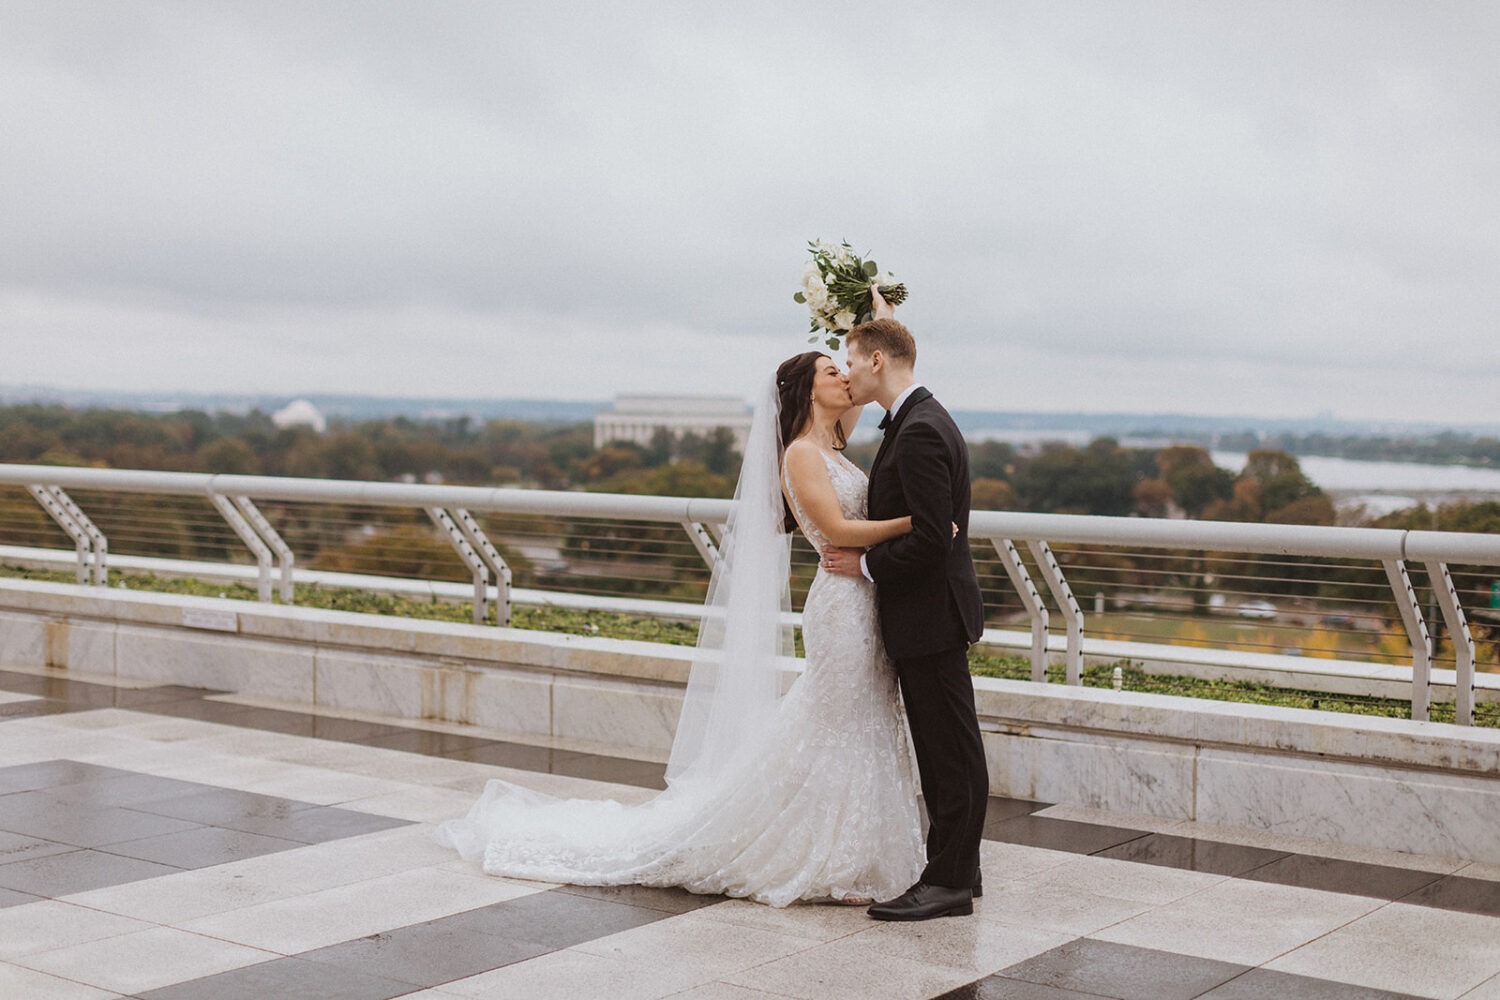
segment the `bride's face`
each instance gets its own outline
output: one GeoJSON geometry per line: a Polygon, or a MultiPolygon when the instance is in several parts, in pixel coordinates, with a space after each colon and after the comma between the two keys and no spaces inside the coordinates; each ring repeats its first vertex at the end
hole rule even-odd
{"type": "Polygon", "coordinates": [[[850,394],[848,378],[836,362],[827,356],[818,358],[813,385],[813,401],[815,406],[825,410],[841,413],[850,408],[853,404],[850,394]]]}

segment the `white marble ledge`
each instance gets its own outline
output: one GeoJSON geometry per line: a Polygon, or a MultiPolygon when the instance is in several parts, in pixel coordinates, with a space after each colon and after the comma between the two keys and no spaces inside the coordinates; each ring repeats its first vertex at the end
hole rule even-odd
{"type": "Polygon", "coordinates": [[[981,725],[993,731],[1031,731],[1040,727],[1141,736],[1200,745],[1218,745],[1490,775],[1500,773],[1500,730],[1300,709],[991,678],[974,678],[981,725]]]}
{"type": "Polygon", "coordinates": [[[67,584],[0,580],[0,609],[30,614],[168,627],[206,636],[217,633],[183,626],[184,609],[234,612],[238,636],[449,659],[475,665],[496,664],[684,684],[694,653],[693,647],[416,619],[397,619],[360,613],[138,591],[110,590],[67,584]]]}

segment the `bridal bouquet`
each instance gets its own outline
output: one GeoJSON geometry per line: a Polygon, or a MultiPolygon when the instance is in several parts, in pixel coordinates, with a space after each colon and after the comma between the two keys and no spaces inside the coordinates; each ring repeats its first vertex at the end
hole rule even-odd
{"type": "Polygon", "coordinates": [[[813,259],[804,268],[800,290],[794,296],[795,301],[806,304],[811,314],[809,343],[817,343],[821,338],[831,350],[839,350],[843,336],[855,325],[873,318],[872,285],[878,285],[882,296],[892,305],[903,303],[907,294],[904,284],[896,283],[892,275],[880,272],[878,265],[855,254],[847,242],[836,245],[819,240],[808,242],[813,259]]]}

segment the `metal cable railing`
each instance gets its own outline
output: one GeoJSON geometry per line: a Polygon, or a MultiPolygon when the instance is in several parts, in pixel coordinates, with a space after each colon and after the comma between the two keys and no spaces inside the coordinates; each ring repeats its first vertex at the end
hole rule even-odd
{"type": "MultiPolygon", "coordinates": [[[[732,504],[725,500],[0,464],[0,546],[55,550],[61,536],[73,541],[79,583],[105,584],[112,559],[254,566],[259,599],[291,601],[293,578],[338,574],[349,580],[418,580],[470,587],[475,622],[508,620],[515,591],[537,601],[586,595],[601,609],[647,600],[685,609],[702,600],[717,552],[717,536],[732,504]]],[[[1031,676],[1045,680],[1050,636],[1062,638],[1064,675],[1071,684],[1081,680],[1084,636],[1121,642],[1411,664],[1412,718],[1427,719],[1433,667],[1454,670],[1457,721],[1472,721],[1475,667],[1500,666],[1492,619],[1471,623],[1472,612],[1489,604],[1500,561],[1500,537],[1464,533],[985,512],[971,517],[970,538],[990,624],[1031,630],[1031,676]]],[[[799,607],[815,570],[816,555],[800,538],[794,548],[792,592],[799,607]]]]}

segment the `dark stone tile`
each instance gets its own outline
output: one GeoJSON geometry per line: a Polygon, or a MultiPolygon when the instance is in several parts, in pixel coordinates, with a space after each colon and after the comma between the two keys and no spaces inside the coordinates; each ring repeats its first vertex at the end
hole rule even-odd
{"type": "Polygon", "coordinates": [[[302,844],[315,844],[410,825],[412,821],[331,807],[315,806],[293,812],[283,818],[247,816],[217,824],[233,829],[296,841],[302,844]]]}
{"type": "Polygon", "coordinates": [[[501,938],[466,927],[439,920],[397,929],[301,954],[300,959],[364,972],[421,986],[436,986],[536,957],[554,950],[551,946],[539,942],[501,938]]]}
{"type": "Polygon", "coordinates": [[[87,781],[127,776],[132,773],[89,763],[58,759],[0,768],[0,792],[28,791],[87,781]]]}
{"type": "Polygon", "coordinates": [[[1256,968],[1202,995],[1205,1000],[1285,1000],[1292,998],[1299,1000],[1427,1000],[1408,994],[1390,992],[1372,988],[1256,968]]]}
{"type": "Polygon", "coordinates": [[[118,707],[129,708],[158,705],[164,703],[177,703],[204,699],[211,696],[222,695],[229,692],[214,689],[198,688],[179,685],[160,685],[155,687],[134,689],[118,688],[114,704],[118,707]]]}
{"type": "Polygon", "coordinates": [[[169,703],[158,706],[146,706],[145,710],[196,718],[242,727],[291,735],[350,742],[402,732],[403,728],[387,724],[320,716],[303,712],[205,701],[195,708],[189,703],[169,703]]]}
{"type": "Polygon", "coordinates": [[[1180,869],[1232,876],[1239,875],[1288,856],[1287,852],[1160,834],[1150,834],[1138,839],[1098,852],[1096,856],[1180,869]]]}
{"type": "Polygon", "coordinates": [[[1307,855],[1294,854],[1244,874],[1243,878],[1333,892],[1392,900],[1406,896],[1444,876],[1439,874],[1307,855]]]}
{"type": "Polygon", "coordinates": [[[1004,978],[1125,1000],[1189,1000],[1247,971],[1246,966],[1084,938],[1080,938],[1003,970],[998,974],[1004,978]]]}
{"type": "Polygon", "coordinates": [[[1399,900],[1403,903],[1496,916],[1500,916],[1500,882],[1453,875],[1440,878],[1399,900]]]}
{"type": "Polygon", "coordinates": [[[343,742],[364,742],[395,736],[414,731],[404,727],[381,723],[331,717],[313,716],[311,735],[317,738],[343,742]]]}
{"type": "Polygon", "coordinates": [[[986,835],[989,839],[1073,853],[1093,854],[1148,835],[1142,831],[1033,815],[1025,815],[996,823],[987,829],[986,835]]]}
{"type": "Polygon", "coordinates": [[[548,946],[548,950],[557,950],[667,918],[671,914],[662,910],[620,904],[555,890],[537,893],[458,914],[433,922],[482,933],[509,941],[529,942],[548,946]]]}
{"type": "Polygon", "coordinates": [[[282,822],[298,812],[319,807],[312,803],[232,789],[207,786],[201,786],[188,794],[138,802],[129,808],[145,813],[181,819],[203,825],[219,826],[259,833],[265,831],[259,828],[252,829],[242,824],[248,821],[282,822]]]}
{"type": "Polygon", "coordinates": [[[307,846],[303,843],[218,827],[199,827],[191,830],[112,845],[107,849],[109,853],[189,869],[204,868],[307,846]]]}
{"type": "Polygon", "coordinates": [[[990,839],[990,828],[1011,819],[1030,815],[1035,812],[1048,807],[1048,803],[995,796],[990,796],[987,802],[986,813],[986,821],[983,837],[990,839]]]}
{"type": "Polygon", "coordinates": [[[0,670],[0,689],[12,693],[39,695],[47,679],[41,675],[9,670],[0,670]]]}
{"type": "Polygon", "coordinates": [[[1099,1000],[1099,994],[1090,994],[992,975],[980,981],[963,986],[942,995],[934,1000],[1099,1000]]]}
{"type": "Polygon", "coordinates": [[[138,1000],[274,1000],[278,998],[301,1000],[386,1000],[414,992],[419,988],[412,983],[387,979],[359,970],[305,961],[295,956],[258,964],[137,994],[138,1000]]]}
{"type": "Polygon", "coordinates": [[[292,735],[311,737],[315,735],[316,716],[310,714],[283,710],[254,707],[244,707],[242,711],[227,716],[220,721],[232,725],[292,735]]]}
{"type": "Polygon", "coordinates": [[[161,685],[145,688],[131,688],[77,680],[64,677],[39,675],[31,678],[30,682],[21,684],[24,693],[36,695],[62,704],[68,712],[110,707],[137,708],[158,703],[196,699],[225,692],[177,685],[161,685]]]}
{"type": "Polygon", "coordinates": [[[77,849],[72,845],[16,834],[0,832],[0,865],[71,851],[77,849]]]}
{"type": "Polygon", "coordinates": [[[434,756],[442,756],[491,744],[492,740],[473,736],[413,729],[400,729],[392,732],[355,740],[364,745],[434,756]]]}
{"type": "Polygon", "coordinates": [[[11,889],[51,898],[179,872],[182,868],[91,850],[80,850],[0,866],[0,887],[11,889]]]}
{"type": "Polygon", "coordinates": [[[97,807],[58,799],[41,790],[0,796],[0,830],[86,848],[102,847],[109,844],[182,831],[202,825],[194,822],[117,807],[97,807]]]}
{"type": "Polygon", "coordinates": [[[30,693],[65,705],[67,710],[72,711],[113,706],[116,689],[112,686],[83,682],[57,677],[41,676],[38,683],[30,693]]]}
{"type": "Polygon", "coordinates": [[[0,909],[35,902],[41,901],[44,897],[0,887],[0,909]]]}
{"type": "Polygon", "coordinates": [[[145,705],[140,706],[139,710],[159,715],[195,719],[203,721],[234,725],[236,718],[252,710],[253,707],[218,701],[186,699],[145,705]]]}
{"type": "Polygon", "coordinates": [[[508,742],[493,742],[443,754],[453,759],[543,773],[553,773],[553,769],[560,761],[589,755],[580,752],[560,750],[548,747],[508,742]]]}
{"type": "Polygon", "coordinates": [[[653,789],[665,789],[665,764],[623,758],[594,755],[584,755],[579,757],[559,761],[554,765],[552,773],[653,789]]]}
{"type": "Polygon", "coordinates": [[[144,803],[180,798],[216,790],[216,786],[140,773],[119,772],[119,776],[94,779],[50,787],[46,793],[57,800],[95,806],[119,806],[135,808],[144,803]]]}
{"type": "Polygon", "coordinates": [[[584,886],[564,885],[553,891],[573,894],[635,907],[658,910],[671,914],[684,913],[723,902],[726,897],[693,893],[681,888],[664,888],[633,885],[611,886],[584,886]]]}
{"type": "Polygon", "coordinates": [[[74,710],[65,703],[48,699],[0,704],[0,721],[67,713],[74,710]]]}

